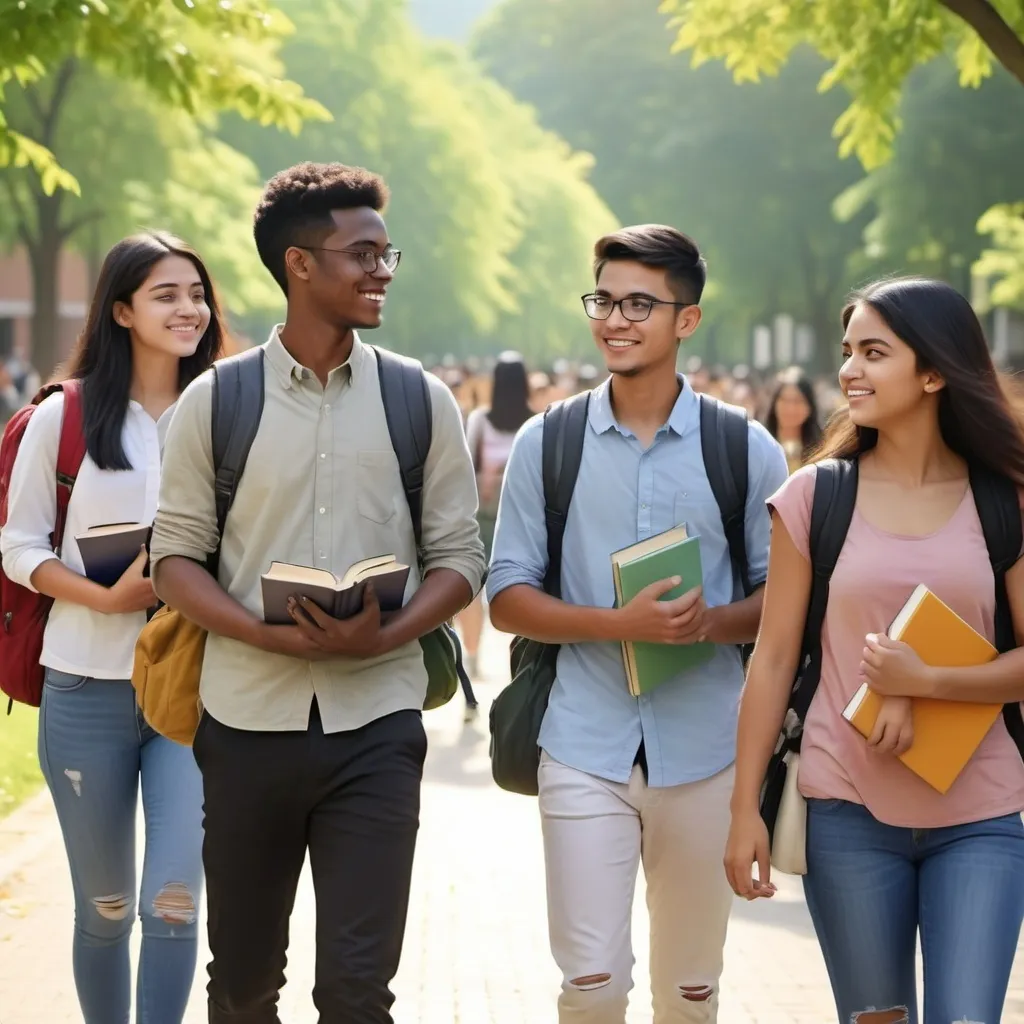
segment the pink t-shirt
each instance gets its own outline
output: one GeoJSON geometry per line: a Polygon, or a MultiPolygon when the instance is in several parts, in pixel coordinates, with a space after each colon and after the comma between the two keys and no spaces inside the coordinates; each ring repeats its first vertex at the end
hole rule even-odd
{"type": "MultiPolygon", "coordinates": [[[[995,604],[993,578],[979,518],[969,489],[963,501],[944,528],[924,537],[905,537],[877,529],[856,511],[831,581],[823,632],[821,679],[805,721],[798,787],[805,796],[861,802],[878,821],[895,826],[921,828],[948,826],[997,817],[1024,809],[1024,763],[1000,716],[947,794],[939,794],[892,755],[870,751],[864,738],[842,717],[843,710],[860,685],[859,670],[866,634],[886,631],[915,587],[923,583],[985,637],[994,642],[995,604]]],[[[811,465],[793,474],[767,503],[783,521],[797,548],[809,559],[809,527],[816,469],[811,465]]]]}

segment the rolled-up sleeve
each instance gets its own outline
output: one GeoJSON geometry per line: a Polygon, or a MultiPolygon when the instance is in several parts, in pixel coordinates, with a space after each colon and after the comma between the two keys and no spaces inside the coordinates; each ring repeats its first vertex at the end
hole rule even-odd
{"type": "Polygon", "coordinates": [[[487,593],[490,600],[510,587],[521,584],[542,588],[548,565],[547,544],[542,475],[542,445],[543,417],[537,415],[523,426],[515,439],[504,476],[487,585],[487,593]]]}
{"type": "Polygon", "coordinates": [[[480,590],[486,566],[485,555],[476,516],[478,502],[475,475],[462,424],[461,413],[453,395],[442,381],[428,374],[432,411],[432,443],[424,468],[421,546],[425,572],[442,568],[451,569],[461,574],[471,586],[474,595],[480,590]]]}
{"type": "Polygon", "coordinates": [[[40,565],[56,557],[51,541],[56,519],[56,468],[64,404],[63,393],[57,393],[43,401],[32,415],[26,427],[14,462],[8,494],[8,518],[0,533],[0,549],[5,573],[13,582],[33,591],[31,576],[40,565]]]}
{"type": "Polygon", "coordinates": [[[766,582],[771,529],[771,516],[766,502],[788,478],[787,460],[781,446],[760,423],[751,420],[748,437],[748,491],[745,515],[746,546],[750,581],[755,588],[766,582]]]}
{"type": "Polygon", "coordinates": [[[203,563],[216,548],[219,540],[217,527],[211,428],[212,420],[212,371],[208,371],[190,384],[181,395],[169,425],[163,454],[159,503],[151,543],[151,559],[154,570],[161,560],[170,556],[183,556],[203,563]]]}

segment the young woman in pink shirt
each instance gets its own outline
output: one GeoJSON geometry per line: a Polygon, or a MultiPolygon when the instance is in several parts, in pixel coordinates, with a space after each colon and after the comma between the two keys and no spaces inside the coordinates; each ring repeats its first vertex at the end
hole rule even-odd
{"type": "MultiPolygon", "coordinates": [[[[823,630],[821,679],[804,724],[798,786],[807,801],[806,898],[830,976],[840,1021],[917,1020],[915,958],[918,933],[924,955],[924,1024],[1000,1020],[1024,911],[1024,763],[1000,716],[948,793],[939,794],[896,758],[913,740],[911,701],[915,695],[999,703],[1024,700],[1024,650],[1012,650],[984,667],[949,671],[927,669],[911,649],[886,638],[888,627],[916,586],[923,583],[979,632],[994,641],[994,580],[968,478],[970,466],[987,467],[1024,486],[1024,429],[994,367],[981,326],[967,300],[944,283],[919,279],[880,281],[855,297],[845,310],[841,384],[850,412],[828,435],[820,457],[857,458],[859,482],[854,516],[831,581],[823,630]],[[843,718],[843,709],[864,680],[886,699],[873,735],[867,741],[843,718]]],[[[759,790],[781,727],[798,662],[812,574],[807,545],[816,467],[798,470],[770,500],[773,530],[762,625],[741,705],[731,830],[724,864],[734,892],[749,899],[770,895],[768,833],[758,811],[759,790]]],[[[1005,575],[1015,633],[1024,638],[1024,561],[1018,561],[1005,575]]]]}

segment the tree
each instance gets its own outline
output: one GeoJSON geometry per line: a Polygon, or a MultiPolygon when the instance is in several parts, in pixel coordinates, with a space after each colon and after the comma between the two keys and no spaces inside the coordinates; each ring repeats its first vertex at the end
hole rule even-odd
{"type": "MultiPolygon", "coordinates": [[[[328,117],[321,106],[303,97],[299,86],[280,79],[273,46],[288,27],[260,0],[222,5],[201,0],[181,0],[181,5],[159,0],[125,0],[108,6],[100,2],[77,4],[34,0],[4,15],[14,32],[0,46],[8,83],[0,111],[5,123],[0,148],[14,162],[0,176],[10,206],[16,239],[26,247],[32,269],[34,310],[32,327],[33,357],[40,371],[47,374],[55,361],[58,318],[57,288],[61,251],[88,232],[93,257],[103,238],[141,212],[139,192],[130,208],[126,182],[174,180],[171,154],[175,146],[205,146],[199,124],[223,109],[296,131],[305,117],[328,117]],[[17,66],[8,64],[10,40],[21,44],[17,66]],[[14,73],[22,84],[10,85],[14,73]]],[[[167,202],[153,206],[166,217],[167,202]]],[[[252,169],[248,179],[235,185],[252,186],[252,169]]]]}
{"type": "Polygon", "coordinates": [[[818,97],[812,87],[822,63],[806,51],[768,89],[745,90],[733,85],[724,69],[714,66],[693,70],[671,56],[665,44],[665,24],[655,11],[627,7],[616,0],[509,0],[480,28],[473,49],[487,70],[519,97],[537,106],[542,123],[577,148],[595,154],[594,184],[619,218],[632,223],[655,221],[673,224],[693,235],[707,251],[710,273],[704,339],[714,343],[710,354],[746,360],[750,326],[785,310],[814,327],[820,339],[830,337],[846,283],[848,258],[857,250],[865,217],[837,226],[830,210],[833,199],[857,179],[858,171],[837,158],[828,131],[840,109],[838,96],[818,97]]]}
{"type": "Polygon", "coordinates": [[[289,20],[264,0],[0,0],[0,22],[5,28],[0,40],[0,166],[32,167],[39,174],[43,192],[50,194],[58,187],[74,188],[74,181],[61,170],[52,137],[61,121],[59,104],[41,119],[42,138],[19,130],[8,123],[6,108],[13,85],[24,88],[51,75],[59,85],[50,98],[64,100],[76,67],[88,63],[121,80],[140,83],[169,107],[197,116],[213,110],[235,110],[242,116],[297,131],[303,117],[323,116],[322,109],[305,99],[296,85],[278,78],[273,47],[291,30],[289,20]]]}
{"type": "Polygon", "coordinates": [[[661,10],[674,16],[672,24],[677,28],[676,50],[691,50],[695,66],[710,60],[723,60],[739,82],[758,81],[761,75],[776,75],[797,47],[807,42],[832,64],[819,83],[823,91],[841,84],[853,99],[835,125],[843,156],[855,153],[869,170],[887,160],[899,125],[898,102],[908,74],[916,67],[953,51],[962,86],[977,86],[991,74],[996,61],[1024,85],[1024,0],[901,0],[895,3],[869,0],[743,0],[662,0],[661,10]]]}

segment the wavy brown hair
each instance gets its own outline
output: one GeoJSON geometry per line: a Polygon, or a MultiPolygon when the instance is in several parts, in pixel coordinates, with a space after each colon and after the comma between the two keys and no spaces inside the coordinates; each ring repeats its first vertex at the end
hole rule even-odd
{"type": "MultiPolygon", "coordinates": [[[[1019,394],[1010,379],[998,372],[993,363],[986,338],[975,311],[965,297],[944,282],[924,278],[911,277],[881,280],[853,294],[843,311],[842,322],[845,330],[855,309],[863,303],[871,307],[915,354],[919,372],[937,372],[946,384],[939,394],[938,417],[941,436],[948,447],[971,465],[985,467],[1024,486],[1024,425],[1019,394]]],[[[832,457],[853,458],[877,445],[877,429],[856,426],[842,411],[830,421],[823,443],[814,454],[814,461],[832,457]]]]}

